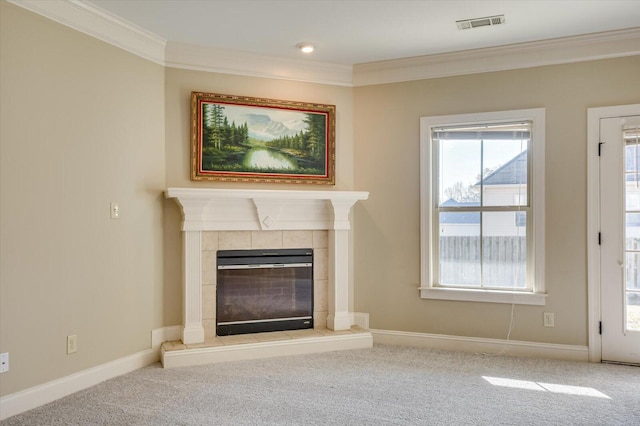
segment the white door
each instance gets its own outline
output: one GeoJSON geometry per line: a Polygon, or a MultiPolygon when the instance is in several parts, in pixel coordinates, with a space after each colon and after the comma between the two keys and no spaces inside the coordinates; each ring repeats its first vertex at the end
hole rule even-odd
{"type": "Polygon", "coordinates": [[[601,281],[601,356],[603,361],[607,361],[640,364],[640,116],[605,118],[600,120],[600,177],[601,281]]]}

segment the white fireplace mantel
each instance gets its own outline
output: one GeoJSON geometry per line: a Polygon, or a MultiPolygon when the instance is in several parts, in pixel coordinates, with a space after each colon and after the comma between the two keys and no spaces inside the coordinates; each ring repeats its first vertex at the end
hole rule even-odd
{"type": "Polygon", "coordinates": [[[350,229],[349,214],[351,207],[359,200],[367,200],[369,192],[335,191],[271,190],[196,189],[192,188],[169,188],[166,193],[167,198],[176,198],[182,208],[183,216],[182,231],[241,230],[291,230],[350,229]]]}
{"type": "Polygon", "coordinates": [[[182,210],[183,251],[184,327],[182,339],[185,344],[204,342],[204,329],[202,323],[201,254],[201,232],[206,231],[237,231],[241,230],[258,231],[289,230],[328,230],[329,252],[328,307],[327,328],[334,330],[348,330],[352,324],[352,315],[349,311],[349,272],[350,254],[348,233],[351,228],[350,211],[356,201],[368,199],[369,192],[300,190],[247,190],[199,188],[168,188],[165,194],[167,198],[175,198],[182,210]]]}

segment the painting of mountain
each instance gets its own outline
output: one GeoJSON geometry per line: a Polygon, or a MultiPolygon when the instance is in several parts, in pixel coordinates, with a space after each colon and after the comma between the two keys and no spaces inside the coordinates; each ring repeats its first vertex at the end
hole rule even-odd
{"type": "Polygon", "coordinates": [[[290,120],[285,123],[278,121],[274,121],[269,115],[261,114],[254,114],[248,113],[237,116],[238,123],[247,123],[249,130],[249,136],[264,141],[270,141],[285,136],[292,136],[299,132],[308,129],[303,120],[290,120]]]}
{"type": "Polygon", "coordinates": [[[298,108],[258,105],[236,102],[218,102],[208,99],[199,99],[195,105],[196,120],[192,121],[197,127],[192,132],[192,143],[197,169],[192,176],[226,180],[287,181],[294,179],[301,182],[317,182],[333,181],[333,163],[334,107],[328,108],[298,108]]]}

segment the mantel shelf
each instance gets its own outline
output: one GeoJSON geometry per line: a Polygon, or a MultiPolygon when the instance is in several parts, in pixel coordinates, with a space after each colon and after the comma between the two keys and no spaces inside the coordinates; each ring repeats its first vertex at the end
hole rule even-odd
{"type": "Polygon", "coordinates": [[[168,188],[165,194],[167,198],[175,198],[181,207],[183,215],[182,230],[187,231],[243,230],[309,230],[350,229],[349,213],[353,205],[360,200],[367,200],[369,192],[359,191],[316,191],[294,190],[247,190],[199,188],[168,188]]]}
{"type": "Polygon", "coordinates": [[[197,188],[168,188],[166,191],[167,198],[174,198],[215,199],[274,199],[291,200],[300,199],[331,200],[352,200],[355,202],[359,200],[364,200],[368,198],[369,193],[365,191],[329,191],[307,190],[281,190],[235,189],[197,188]]]}

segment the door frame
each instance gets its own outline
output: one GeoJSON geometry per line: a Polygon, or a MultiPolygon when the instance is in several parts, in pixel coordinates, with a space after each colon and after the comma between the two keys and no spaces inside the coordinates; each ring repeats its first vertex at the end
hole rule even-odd
{"type": "Polygon", "coordinates": [[[587,238],[588,324],[588,346],[589,362],[601,362],[602,342],[600,332],[601,310],[601,289],[600,246],[598,240],[598,235],[600,231],[600,175],[598,153],[600,138],[600,119],[612,118],[636,115],[640,115],[640,104],[632,104],[617,106],[589,108],[587,112],[587,238]]]}

